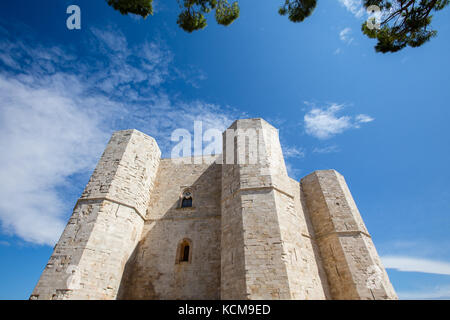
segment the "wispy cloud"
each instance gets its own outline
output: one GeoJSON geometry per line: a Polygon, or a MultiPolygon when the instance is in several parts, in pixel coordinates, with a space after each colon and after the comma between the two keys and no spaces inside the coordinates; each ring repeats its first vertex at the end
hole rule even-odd
{"type": "Polygon", "coordinates": [[[357,121],[355,122],[362,123],[366,123],[374,121],[375,119],[369,116],[364,114],[359,114],[361,115],[357,115],[355,119],[357,121]]]}
{"type": "Polygon", "coordinates": [[[361,0],[339,0],[340,4],[342,5],[355,16],[355,17],[360,18],[364,15],[365,11],[361,0]]]}
{"type": "Polygon", "coordinates": [[[61,233],[72,207],[73,203],[65,203],[58,189],[70,185],[70,178],[78,174],[88,175],[93,169],[112,131],[121,129],[136,128],[156,138],[166,156],[171,148],[170,133],[177,128],[192,130],[190,123],[196,120],[202,120],[204,129],[212,128],[225,129],[237,116],[232,108],[209,103],[199,100],[185,102],[180,94],[174,94],[177,98],[171,98],[165,92],[163,85],[180,75],[174,66],[173,55],[164,44],[157,41],[145,41],[138,45],[130,45],[124,35],[109,28],[91,30],[87,47],[88,51],[79,56],[76,51],[50,45],[44,46],[30,35],[26,40],[1,28],[0,33],[0,149],[7,150],[0,159],[0,220],[3,231],[33,243],[53,245],[61,233]]]}
{"type": "Polygon", "coordinates": [[[350,44],[353,42],[354,38],[350,36],[352,31],[351,28],[347,27],[348,28],[345,28],[339,32],[339,36],[340,40],[346,43],[346,44],[350,44]]]}
{"type": "Polygon", "coordinates": [[[382,256],[381,258],[385,267],[388,268],[406,272],[420,272],[425,273],[446,275],[450,275],[450,262],[434,260],[429,259],[412,257],[404,256],[396,256],[393,255],[389,256],[382,256]]]}
{"type": "MultiPolygon", "coordinates": [[[[366,9],[363,4],[363,0],[338,0],[340,4],[346,8],[350,12],[358,19],[362,19],[365,15],[367,18],[372,17],[377,18],[377,21],[382,21],[389,16],[394,12],[398,11],[401,7],[400,1],[392,1],[392,6],[388,9],[384,9],[380,11],[370,13],[366,9]]],[[[402,17],[399,17],[398,21],[396,21],[400,23],[402,21],[402,17]]]]}
{"type": "Polygon", "coordinates": [[[284,157],[289,158],[304,158],[305,156],[305,151],[303,148],[294,146],[288,146],[284,145],[282,148],[284,157]]]}
{"type": "Polygon", "coordinates": [[[0,75],[0,116],[1,120],[0,133],[0,148],[8,151],[3,154],[0,163],[0,218],[4,229],[21,237],[25,240],[41,244],[51,244],[61,232],[64,225],[64,206],[56,190],[57,186],[63,184],[68,177],[75,173],[90,170],[95,164],[95,158],[99,157],[102,147],[106,141],[106,131],[101,129],[101,114],[95,111],[95,106],[108,103],[100,97],[78,98],[67,96],[54,84],[41,85],[13,79],[0,75]],[[80,102],[84,107],[79,107],[80,102]]]}
{"type": "Polygon", "coordinates": [[[330,106],[321,108],[313,107],[304,117],[304,122],[306,133],[320,139],[328,139],[349,129],[354,128],[359,128],[360,124],[369,122],[375,119],[363,114],[358,115],[354,117],[346,115],[338,116],[338,113],[342,111],[345,105],[333,103],[330,106]]]}

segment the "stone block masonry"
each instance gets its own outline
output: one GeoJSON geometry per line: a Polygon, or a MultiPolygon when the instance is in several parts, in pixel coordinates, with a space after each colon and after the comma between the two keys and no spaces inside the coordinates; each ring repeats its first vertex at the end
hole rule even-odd
{"type": "Polygon", "coordinates": [[[75,207],[72,215],[35,289],[30,299],[115,299],[120,285],[125,265],[141,237],[145,216],[160,160],[160,151],[155,140],[135,130],[128,130],[114,133],[87,186],[75,207]]]}
{"type": "Polygon", "coordinates": [[[344,179],[340,174],[333,170],[316,171],[298,182],[288,177],[278,136],[278,130],[262,119],[244,119],[235,121],[223,135],[223,155],[197,158],[180,162],[162,158],[156,140],[134,129],[114,133],[75,208],[30,299],[325,299],[397,299],[396,295],[344,179]]]}
{"type": "Polygon", "coordinates": [[[333,170],[315,171],[301,180],[302,187],[311,219],[315,232],[315,238],[320,250],[320,255],[326,271],[332,299],[397,299],[396,295],[374,246],[370,236],[342,175],[333,170]]]}

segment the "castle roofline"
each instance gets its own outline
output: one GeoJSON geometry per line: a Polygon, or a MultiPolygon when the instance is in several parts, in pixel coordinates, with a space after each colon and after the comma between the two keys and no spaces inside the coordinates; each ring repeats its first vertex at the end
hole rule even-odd
{"type": "MultiPolygon", "coordinates": [[[[273,128],[278,129],[262,118],[244,118],[242,119],[238,119],[233,122],[228,128],[229,129],[236,125],[239,122],[259,121],[260,121],[273,128]]],[[[125,134],[130,133],[128,134],[137,133],[152,139],[156,141],[155,138],[139,130],[135,129],[122,129],[124,130],[120,130],[114,131],[114,134],[120,133],[125,134]]]]}
{"type": "Polygon", "coordinates": [[[229,129],[233,127],[236,127],[238,122],[246,122],[255,121],[259,121],[266,124],[267,125],[277,130],[279,130],[271,124],[269,122],[262,118],[245,118],[243,119],[238,119],[233,122],[228,128],[229,129]]]}

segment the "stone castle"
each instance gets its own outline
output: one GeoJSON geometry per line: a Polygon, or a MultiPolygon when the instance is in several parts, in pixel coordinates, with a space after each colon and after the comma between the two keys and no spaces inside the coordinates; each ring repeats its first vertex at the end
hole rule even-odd
{"type": "Polygon", "coordinates": [[[119,131],[114,133],[84,191],[74,207],[73,213],[50,258],[30,299],[398,299],[343,176],[334,170],[315,171],[299,181],[288,177],[278,136],[278,130],[262,119],[236,120],[226,132],[233,131],[234,135],[223,134],[223,155],[205,157],[188,164],[161,158],[161,152],[154,139],[136,130],[119,131]],[[249,144],[257,140],[258,162],[241,163],[238,159],[253,157],[249,144]],[[246,136],[250,130],[258,133],[258,138],[246,136]]]}

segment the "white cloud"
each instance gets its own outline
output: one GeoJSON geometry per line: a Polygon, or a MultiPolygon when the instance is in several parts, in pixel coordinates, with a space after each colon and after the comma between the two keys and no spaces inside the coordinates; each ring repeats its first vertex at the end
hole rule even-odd
{"type": "Polygon", "coordinates": [[[329,138],[350,128],[351,126],[351,118],[347,116],[337,117],[336,114],[338,111],[342,109],[342,105],[333,104],[333,105],[326,109],[314,108],[310,111],[304,116],[305,127],[307,133],[320,139],[325,139],[329,138]]]}
{"type": "Polygon", "coordinates": [[[167,153],[171,147],[170,134],[175,128],[184,128],[194,120],[202,120],[206,129],[211,127],[224,129],[236,116],[231,108],[207,103],[200,100],[185,102],[181,98],[171,99],[160,86],[178,75],[173,66],[173,54],[160,42],[147,42],[132,47],[121,33],[108,28],[104,30],[93,29],[89,41],[89,52],[80,57],[74,52],[68,52],[58,47],[46,47],[38,45],[32,38],[22,41],[11,35],[2,36],[0,42],[0,62],[3,66],[0,75],[0,148],[4,151],[0,160],[0,219],[3,231],[37,244],[53,245],[57,240],[73,207],[73,203],[66,203],[58,189],[70,186],[70,178],[78,174],[89,175],[99,158],[112,131],[122,129],[135,128],[155,137],[162,150],[167,153]]]}
{"type": "MultiPolygon", "coordinates": [[[[116,98],[120,98],[127,97],[128,99],[135,100],[142,96],[154,93],[156,87],[161,85],[171,78],[169,76],[171,65],[173,62],[173,53],[160,42],[144,42],[138,45],[129,46],[125,36],[119,31],[114,31],[109,28],[101,29],[91,28],[92,35],[91,44],[92,50],[98,52],[101,56],[95,56],[98,66],[88,79],[96,89],[102,90],[106,93],[111,94],[116,98]],[[139,85],[139,89],[135,88],[139,85]]],[[[81,70],[86,71],[93,67],[90,65],[83,65],[81,70]]]]}
{"type": "Polygon", "coordinates": [[[283,155],[287,158],[304,158],[305,156],[305,152],[303,148],[294,146],[286,146],[286,145],[282,147],[283,153],[283,155]]]}
{"type": "Polygon", "coordinates": [[[91,32],[100,40],[99,44],[108,50],[113,50],[115,54],[119,54],[128,55],[129,53],[127,40],[120,31],[116,30],[116,33],[111,30],[106,31],[102,29],[95,28],[91,28],[91,32]]]}
{"type": "MultiPolygon", "coordinates": [[[[400,1],[392,1],[392,6],[388,9],[384,9],[380,11],[372,12],[368,12],[364,6],[362,0],[339,0],[339,3],[355,16],[355,18],[360,19],[366,15],[368,19],[374,17],[378,21],[383,21],[388,17],[394,12],[398,11],[401,7],[400,1]]],[[[400,16],[396,22],[400,24],[402,22],[403,18],[400,16]]]]}
{"type": "Polygon", "coordinates": [[[369,116],[364,114],[361,114],[356,116],[355,120],[360,123],[366,123],[374,121],[375,119],[369,116]]]}
{"type": "Polygon", "coordinates": [[[350,116],[339,116],[337,115],[345,106],[333,103],[329,107],[321,108],[313,107],[304,117],[304,121],[306,133],[320,139],[327,139],[352,128],[359,128],[362,122],[361,119],[368,119],[366,115],[359,115],[354,118],[350,116]]]}
{"type": "Polygon", "coordinates": [[[385,267],[388,268],[406,272],[420,272],[425,273],[446,275],[450,275],[450,264],[449,262],[420,258],[404,256],[398,256],[392,255],[390,256],[382,256],[381,258],[385,267]]]}
{"type": "Polygon", "coordinates": [[[76,102],[87,103],[99,103],[102,99],[72,99],[53,86],[37,87],[0,75],[0,102],[1,106],[0,147],[4,152],[0,161],[0,179],[2,183],[0,187],[0,217],[3,227],[28,241],[39,243],[51,243],[63,228],[63,204],[56,190],[56,186],[63,183],[65,179],[74,173],[92,168],[106,139],[105,133],[100,128],[100,114],[79,107],[76,102]]]}
{"type": "Polygon", "coordinates": [[[352,43],[354,39],[350,36],[351,32],[351,28],[347,27],[340,31],[339,36],[340,40],[348,44],[352,43]]]}
{"type": "Polygon", "coordinates": [[[339,0],[340,4],[342,5],[355,16],[355,17],[360,18],[364,15],[365,11],[361,0],[339,0]]]}

